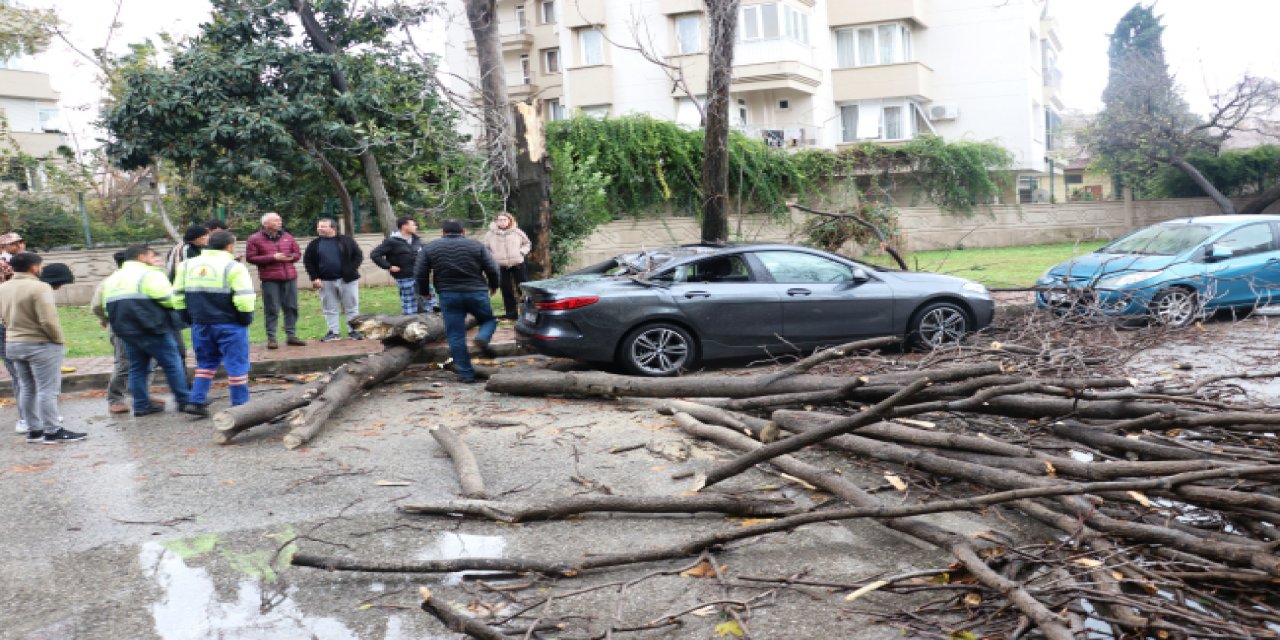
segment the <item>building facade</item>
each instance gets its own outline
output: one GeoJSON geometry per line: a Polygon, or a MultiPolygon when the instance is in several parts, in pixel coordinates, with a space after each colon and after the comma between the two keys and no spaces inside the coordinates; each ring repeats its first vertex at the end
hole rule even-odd
{"type": "MultiPolygon", "coordinates": [[[[66,143],[61,130],[58,103],[60,96],[52,87],[49,74],[13,68],[12,62],[0,61],[0,157],[11,157],[21,153],[42,160],[55,158],[59,147],[66,143]]],[[[16,160],[0,168],[0,188],[15,188],[19,190],[39,190],[43,184],[43,174],[38,165],[34,168],[21,166],[16,160]]]]}
{"type": "MultiPolygon", "coordinates": [[[[1062,169],[1051,157],[1064,106],[1060,99],[1061,75],[1055,63],[1063,46],[1045,0],[741,0],[731,93],[731,115],[736,129],[780,148],[835,148],[868,140],[893,145],[926,134],[999,143],[1013,153],[1018,177],[1018,198],[1024,202],[1046,201],[1063,190],[1062,169]]],[[[702,0],[499,0],[499,27],[511,100],[544,99],[546,117],[557,120],[577,111],[597,117],[640,113],[698,127],[706,84],[708,31],[702,0]]],[[[467,78],[477,77],[473,44],[465,20],[450,27],[445,58],[449,67],[467,78]]]]}

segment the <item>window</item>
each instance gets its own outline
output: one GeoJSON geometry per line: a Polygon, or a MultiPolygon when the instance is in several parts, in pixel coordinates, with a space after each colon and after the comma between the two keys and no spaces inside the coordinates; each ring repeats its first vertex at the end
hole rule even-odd
{"type": "Polygon", "coordinates": [[[777,106],[778,110],[789,110],[790,106],[789,101],[790,100],[784,99],[777,101],[777,106]]]}
{"type": "Polygon", "coordinates": [[[690,54],[702,51],[701,30],[701,16],[697,14],[688,14],[675,17],[676,42],[678,54],[690,54]]]}
{"type": "Polygon", "coordinates": [[[737,99],[738,119],[736,126],[741,127],[746,127],[748,123],[748,107],[744,99],[737,99]]]}
{"type": "Polygon", "coordinates": [[[608,117],[610,109],[608,105],[597,105],[595,106],[585,106],[580,109],[583,115],[598,119],[604,119],[608,117]]]}
{"type": "Polygon", "coordinates": [[[883,138],[887,140],[899,140],[905,138],[903,134],[903,108],[900,106],[883,107],[883,138]]]}
{"type": "Polygon", "coordinates": [[[699,96],[696,103],[688,98],[677,98],[676,119],[677,124],[688,127],[695,128],[702,126],[702,115],[699,106],[705,103],[705,97],[699,96]]]}
{"type": "Polygon", "coordinates": [[[857,140],[858,124],[858,105],[847,105],[840,107],[840,112],[842,131],[842,142],[853,142],[857,140]]]}
{"type": "Polygon", "coordinates": [[[556,23],[556,11],[555,0],[541,0],[539,6],[540,10],[539,15],[542,24],[552,24],[556,23]]]}
{"type": "Polygon", "coordinates": [[[560,50],[557,48],[543,50],[543,74],[557,74],[561,73],[560,50]]]}
{"type": "Polygon", "coordinates": [[[793,251],[765,251],[754,254],[764,264],[765,268],[777,283],[840,283],[853,281],[853,273],[850,267],[821,256],[793,251]]]}
{"type": "Polygon", "coordinates": [[[565,119],[565,111],[559,99],[551,99],[546,101],[545,106],[546,119],[549,121],[557,121],[565,119]]]}
{"type": "Polygon", "coordinates": [[[40,109],[39,114],[40,130],[44,132],[59,132],[57,122],[59,115],[59,110],[55,109],[40,109]]]}
{"type": "Polygon", "coordinates": [[[598,29],[581,29],[580,36],[581,64],[584,66],[604,65],[604,40],[603,35],[598,29]]]}
{"type": "Polygon", "coordinates": [[[1064,183],[1070,185],[1074,185],[1083,184],[1084,180],[1084,175],[1080,173],[1066,173],[1064,176],[1064,183]]]}
{"type": "Polygon", "coordinates": [[[520,69],[522,84],[526,85],[531,84],[531,63],[528,55],[520,55],[520,69]]]}
{"type": "Polygon", "coordinates": [[[912,59],[911,29],[900,22],[853,29],[840,29],[835,31],[836,45],[836,66],[840,68],[908,62],[912,59]]]}
{"type": "Polygon", "coordinates": [[[526,18],[524,5],[517,5],[515,8],[515,16],[518,32],[523,34],[526,30],[526,18]]]}
{"type": "Polygon", "coordinates": [[[678,282],[716,283],[721,282],[751,282],[750,271],[743,257],[739,255],[731,255],[705,260],[678,268],[675,277],[678,282]]]}
{"type": "Polygon", "coordinates": [[[1036,202],[1043,202],[1044,198],[1043,194],[1037,193],[1039,190],[1039,179],[1035,176],[1020,176],[1018,180],[1018,196],[1020,204],[1028,204],[1036,202]]]}
{"type": "Polygon", "coordinates": [[[774,3],[762,3],[742,8],[740,16],[740,31],[742,40],[776,39],[784,36],[803,43],[809,44],[809,15],[786,4],[774,3]]]}
{"type": "Polygon", "coordinates": [[[1267,223],[1249,225],[1228,233],[1217,240],[1213,245],[1226,247],[1232,249],[1234,257],[1244,256],[1271,251],[1274,244],[1274,239],[1271,225],[1267,223]]]}

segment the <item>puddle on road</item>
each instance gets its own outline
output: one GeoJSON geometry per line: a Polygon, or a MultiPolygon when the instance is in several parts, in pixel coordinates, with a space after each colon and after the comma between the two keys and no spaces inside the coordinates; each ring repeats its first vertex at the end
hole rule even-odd
{"type": "MultiPolygon", "coordinates": [[[[278,596],[263,593],[259,580],[240,577],[234,600],[221,601],[212,576],[206,568],[188,566],[181,553],[171,551],[160,543],[147,543],[140,550],[139,561],[144,573],[155,581],[161,592],[160,598],[150,606],[157,634],[165,640],[195,640],[207,638],[233,638],[247,640],[307,637],[331,640],[358,640],[359,636],[338,620],[304,614],[291,596],[297,588],[288,588],[284,597],[266,612],[262,611],[264,603],[278,596]]],[[[393,626],[389,624],[387,638],[396,637],[391,634],[393,626]]]]}
{"type": "MultiPolygon", "coordinates": [[[[503,558],[507,542],[503,537],[465,534],[453,532],[442,532],[432,544],[426,547],[415,556],[418,561],[441,560],[460,558],[503,558]]],[[[446,574],[442,582],[446,585],[458,585],[465,575],[485,575],[505,573],[492,571],[467,571],[446,574]]]]}

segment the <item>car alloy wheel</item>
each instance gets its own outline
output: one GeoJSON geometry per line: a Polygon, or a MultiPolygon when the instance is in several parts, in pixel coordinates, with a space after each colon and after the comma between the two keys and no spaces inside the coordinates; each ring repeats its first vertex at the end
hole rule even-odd
{"type": "Polygon", "coordinates": [[[669,324],[655,324],[642,327],[634,331],[623,342],[625,366],[636,374],[650,376],[669,376],[675,374],[692,363],[694,349],[692,337],[682,328],[669,324]]]}
{"type": "Polygon", "coordinates": [[[1163,325],[1171,327],[1183,327],[1189,325],[1200,316],[1201,305],[1199,295],[1193,291],[1179,287],[1173,287],[1158,292],[1153,298],[1149,306],[1152,315],[1156,321],[1163,325]]]}
{"type": "Polygon", "coordinates": [[[969,332],[969,322],[967,314],[955,304],[939,302],[927,306],[918,311],[911,334],[911,341],[916,347],[933,348],[944,345],[958,343],[969,332]]]}

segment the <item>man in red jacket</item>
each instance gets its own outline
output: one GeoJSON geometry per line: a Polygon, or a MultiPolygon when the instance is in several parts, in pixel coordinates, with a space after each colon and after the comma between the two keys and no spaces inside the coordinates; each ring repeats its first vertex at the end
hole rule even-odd
{"type": "Polygon", "coordinates": [[[278,349],[277,334],[279,311],[284,308],[284,326],[288,345],[302,346],[307,343],[296,336],[298,309],[297,272],[294,263],[302,258],[301,248],[293,236],[282,229],[282,219],[276,212],[268,212],[261,217],[261,230],[251,235],[246,242],[246,260],[258,267],[261,284],[268,349],[278,349]]]}

